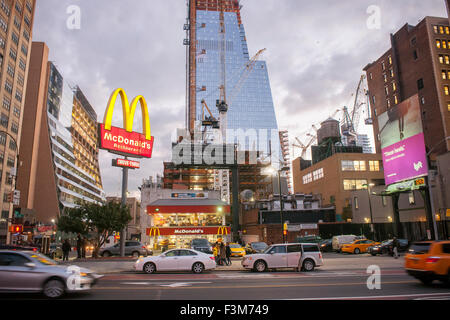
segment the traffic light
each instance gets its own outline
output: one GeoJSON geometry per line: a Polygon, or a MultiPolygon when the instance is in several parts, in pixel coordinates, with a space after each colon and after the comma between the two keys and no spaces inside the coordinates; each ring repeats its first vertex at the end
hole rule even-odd
{"type": "Polygon", "coordinates": [[[11,224],[9,232],[10,231],[12,233],[22,233],[23,231],[23,225],[12,225],[11,224]]]}

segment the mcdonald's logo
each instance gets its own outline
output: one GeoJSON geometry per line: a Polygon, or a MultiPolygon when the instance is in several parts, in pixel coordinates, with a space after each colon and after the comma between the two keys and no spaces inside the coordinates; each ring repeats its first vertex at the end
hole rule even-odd
{"type": "Polygon", "coordinates": [[[114,91],[110,97],[104,117],[103,123],[99,125],[99,132],[100,148],[119,154],[126,156],[151,158],[154,140],[154,137],[151,136],[151,132],[148,108],[145,98],[140,95],[134,98],[130,106],[128,99],[124,90],[120,88],[114,91]],[[112,127],[112,117],[116,101],[119,94],[121,99],[123,118],[123,128],[112,127]],[[142,115],[142,123],[143,133],[133,132],[133,121],[138,103],[140,103],[142,115]]]}
{"type": "Polygon", "coordinates": [[[153,227],[151,228],[147,228],[147,235],[151,237],[152,236],[160,236],[160,229],[158,228],[153,227]]]}
{"type": "Polygon", "coordinates": [[[217,236],[218,235],[228,235],[228,227],[222,226],[218,228],[217,236]]]}

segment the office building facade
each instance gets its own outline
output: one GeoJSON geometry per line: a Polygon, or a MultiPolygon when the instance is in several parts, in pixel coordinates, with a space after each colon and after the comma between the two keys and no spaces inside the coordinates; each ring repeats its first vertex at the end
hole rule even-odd
{"type": "Polygon", "coordinates": [[[23,114],[27,84],[35,8],[36,0],[0,0],[0,101],[1,105],[0,118],[0,170],[0,206],[1,210],[0,221],[0,243],[7,241],[8,219],[10,223],[13,216],[13,200],[10,195],[12,191],[17,189],[16,184],[17,175],[21,172],[17,168],[20,161],[18,154],[21,140],[20,138],[23,119],[23,114]]]}
{"type": "Polygon", "coordinates": [[[53,219],[57,219],[68,208],[73,208],[84,201],[100,203],[106,200],[102,187],[98,158],[97,115],[78,86],[71,87],[61,74],[53,63],[48,61],[48,49],[44,42],[33,42],[29,81],[29,91],[26,98],[25,111],[27,126],[23,128],[21,150],[22,172],[19,176],[18,183],[22,195],[20,203],[21,210],[31,222],[37,222],[47,224],[53,219]]]}
{"type": "Polygon", "coordinates": [[[189,11],[189,17],[186,26],[188,37],[184,43],[188,45],[187,54],[188,63],[187,78],[187,111],[186,116],[187,128],[193,133],[197,122],[201,120],[203,99],[215,117],[219,120],[219,113],[216,107],[216,101],[220,96],[220,88],[225,77],[225,94],[228,106],[227,119],[227,142],[236,142],[232,135],[236,130],[243,129],[244,133],[251,129],[259,138],[257,143],[247,142],[241,144],[241,150],[256,150],[274,154],[273,158],[281,158],[277,123],[271,91],[267,66],[264,61],[254,61],[250,67],[251,57],[248,51],[246,36],[240,13],[240,5],[238,0],[221,0],[217,1],[197,0],[191,0],[188,7],[189,11]],[[222,9],[224,13],[225,41],[222,40],[220,14],[222,9]],[[222,45],[224,45],[225,66],[224,71],[226,75],[222,75],[221,51],[222,45]]]}

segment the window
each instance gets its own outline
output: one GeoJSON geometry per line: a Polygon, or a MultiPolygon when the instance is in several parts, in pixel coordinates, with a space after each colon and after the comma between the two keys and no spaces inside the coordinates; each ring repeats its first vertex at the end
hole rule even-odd
{"type": "Polygon", "coordinates": [[[444,27],[443,26],[439,26],[439,32],[440,34],[444,34],[444,27]]]}
{"type": "Polygon", "coordinates": [[[19,63],[19,67],[24,71],[26,70],[26,62],[21,58],[19,63]]]}
{"type": "Polygon", "coordinates": [[[5,134],[0,134],[0,145],[6,145],[6,138],[5,134]]]}
{"type": "Polygon", "coordinates": [[[414,192],[410,192],[408,195],[409,200],[409,204],[412,205],[416,204],[415,203],[415,199],[414,192]]]}
{"type": "Polygon", "coordinates": [[[393,69],[390,69],[390,76],[393,77],[394,77],[394,73],[393,69]]]}
{"type": "Polygon", "coordinates": [[[390,108],[391,106],[390,99],[387,99],[387,107],[390,108]]]}
{"type": "Polygon", "coordinates": [[[442,252],[446,254],[450,254],[450,244],[442,244],[442,252]]]}
{"type": "Polygon", "coordinates": [[[441,48],[441,40],[437,39],[436,42],[436,46],[437,48],[441,48]]]}
{"type": "Polygon", "coordinates": [[[359,209],[358,197],[354,197],[354,201],[355,209],[359,209]]]}
{"type": "Polygon", "coordinates": [[[5,90],[11,94],[12,92],[12,86],[7,80],[5,83],[5,90]]]}
{"type": "Polygon", "coordinates": [[[377,172],[380,171],[380,161],[369,161],[369,171],[373,172],[377,172]]]}
{"type": "Polygon", "coordinates": [[[2,9],[8,17],[9,15],[10,17],[10,9],[6,3],[5,4],[5,0],[2,0],[1,3],[1,5],[0,5],[2,9]]]}
{"type": "Polygon", "coordinates": [[[16,16],[14,16],[14,24],[17,28],[18,29],[20,30],[21,24],[20,19],[16,16]]]}
{"type": "Polygon", "coordinates": [[[443,40],[442,43],[442,47],[443,49],[447,49],[447,41],[443,40]]]}
{"type": "Polygon", "coordinates": [[[0,123],[3,127],[8,128],[9,122],[9,118],[6,114],[2,113],[1,112],[0,123]]]}
{"type": "Polygon", "coordinates": [[[14,66],[12,66],[8,64],[7,71],[8,74],[13,78],[14,78],[15,70],[14,66]]]}
{"type": "Polygon", "coordinates": [[[9,54],[11,58],[15,61],[16,61],[17,57],[17,53],[14,49],[10,48],[10,52],[9,54]]]}
{"type": "Polygon", "coordinates": [[[367,180],[358,180],[344,179],[343,182],[344,189],[345,191],[364,190],[366,187],[363,185],[367,185],[367,180]]]}
{"type": "Polygon", "coordinates": [[[425,105],[425,99],[426,98],[422,97],[420,99],[422,105],[425,105]]]}
{"type": "Polygon", "coordinates": [[[369,77],[371,81],[373,78],[373,74],[371,73],[369,73],[369,77]]]}
{"type": "Polygon", "coordinates": [[[389,55],[388,60],[390,65],[392,65],[392,57],[390,56],[389,55]]]}
{"type": "Polygon", "coordinates": [[[394,104],[398,104],[398,98],[395,94],[394,99],[394,104]]]}
{"type": "Polygon", "coordinates": [[[28,53],[28,50],[27,46],[26,46],[23,44],[22,43],[21,50],[22,52],[26,57],[28,53]]]}
{"type": "Polygon", "coordinates": [[[382,65],[382,69],[384,72],[385,68],[385,64],[383,60],[382,65]]]}
{"type": "Polygon", "coordinates": [[[30,40],[30,36],[28,31],[26,30],[24,30],[23,33],[24,38],[28,41],[30,40]]]}
{"type": "Polygon", "coordinates": [[[7,32],[7,24],[0,16],[0,28],[5,32],[7,32]]]}
{"type": "Polygon", "coordinates": [[[19,100],[17,101],[22,102],[22,93],[21,91],[17,89],[16,92],[15,96],[16,100],[19,100]]]}
{"type": "Polygon", "coordinates": [[[446,26],[445,29],[445,34],[448,34],[446,35],[450,34],[450,30],[448,26],[446,26]]]}
{"type": "Polygon", "coordinates": [[[288,253],[301,252],[301,245],[288,245],[287,247],[287,251],[288,253]]]}
{"type": "Polygon", "coordinates": [[[392,84],[392,88],[394,92],[397,90],[396,84],[394,81],[392,84]]]}
{"type": "MultiPolygon", "coordinates": [[[[5,48],[5,41],[1,36],[0,38],[0,46],[1,48],[5,48]]],[[[2,58],[3,60],[3,55],[2,58]]]]}
{"type": "Polygon", "coordinates": [[[24,86],[24,78],[23,76],[19,74],[17,80],[19,85],[24,86]]]}
{"type": "Polygon", "coordinates": [[[318,180],[324,177],[323,167],[319,169],[314,171],[313,173],[313,177],[314,181],[317,180],[318,180]]]}
{"type": "Polygon", "coordinates": [[[388,95],[389,94],[389,90],[387,86],[385,88],[385,94],[388,95]]]}
{"type": "Polygon", "coordinates": [[[413,52],[413,56],[414,60],[417,60],[418,58],[418,54],[417,50],[414,50],[413,52]]]}
{"type": "Polygon", "coordinates": [[[445,80],[447,79],[447,74],[446,70],[442,70],[442,79],[445,80]]]}
{"type": "Polygon", "coordinates": [[[7,110],[9,111],[10,109],[11,104],[10,100],[5,97],[4,96],[3,103],[3,107],[7,110]]]}
{"type": "Polygon", "coordinates": [[[29,28],[31,23],[31,22],[29,17],[25,15],[24,20],[24,21],[29,28]]]}
{"type": "Polygon", "coordinates": [[[7,166],[10,167],[14,167],[15,161],[14,157],[10,156],[8,156],[7,162],[7,166]]]}
{"type": "Polygon", "coordinates": [[[444,56],[443,55],[439,55],[439,62],[442,64],[444,64],[444,56]]]}
{"type": "Polygon", "coordinates": [[[15,106],[14,109],[14,115],[18,117],[19,119],[21,111],[20,108],[19,108],[15,106]]]}
{"type": "Polygon", "coordinates": [[[12,122],[11,126],[11,130],[12,132],[17,134],[19,130],[18,124],[16,122],[12,122]]]}
{"type": "Polygon", "coordinates": [[[419,79],[418,81],[417,79],[417,84],[418,90],[420,90],[424,88],[424,83],[423,79],[419,79]]]}
{"type": "Polygon", "coordinates": [[[286,252],[286,246],[282,245],[284,246],[276,246],[272,247],[268,253],[271,254],[269,253],[280,254],[285,254],[286,252]]]}
{"type": "Polygon", "coordinates": [[[12,31],[12,35],[11,37],[13,42],[17,45],[18,45],[19,39],[19,38],[14,31],[13,33],[12,31]]]}
{"type": "Polygon", "coordinates": [[[372,96],[372,100],[375,105],[376,102],[376,97],[374,96],[372,96]]]}
{"type": "Polygon", "coordinates": [[[450,59],[448,55],[446,55],[444,56],[445,60],[445,64],[448,64],[446,65],[450,64],[450,59]]]}
{"type": "Polygon", "coordinates": [[[26,2],[26,7],[29,12],[32,13],[32,5],[28,2],[26,2]]]}
{"type": "Polygon", "coordinates": [[[354,160],[356,161],[348,160],[342,160],[342,171],[366,171],[366,166],[365,161],[360,161],[354,160]]]}
{"type": "Polygon", "coordinates": [[[303,251],[306,252],[319,252],[319,248],[318,245],[303,245],[303,251]]]}
{"type": "Polygon", "coordinates": [[[450,101],[447,102],[448,112],[450,112],[450,101]]]}
{"type": "Polygon", "coordinates": [[[312,182],[314,180],[312,180],[313,178],[311,173],[308,174],[303,176],[303,184],[307,184],[312,182]]]}
{"type": "Polygon", "coordinates": [[[387,76],[386,74],[383,74],[384,82],[387,82],[388,81],[387,76]]]}
{"type": "Polygon", "coordinates": [[[448,96],[449,94],[449,87],[450,86],[446,85],[444,87],[444,94],[448,96]]]}

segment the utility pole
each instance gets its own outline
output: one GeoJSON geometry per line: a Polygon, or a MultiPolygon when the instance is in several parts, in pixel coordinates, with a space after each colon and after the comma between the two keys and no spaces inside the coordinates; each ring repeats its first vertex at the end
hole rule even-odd
{"type": "MultiPolygon", "coordinates": [[[[128,205],[127,204],[127,196],[128,176],[128,169],[127,167],[123,167],[122,184],[122,195],[121,204],[124,206],[128,205]]],[[[120,253],[121,257],[125,257],[125,243],[126,231],[127,227],[125,226],[122,230],[120,234],[120,253]]],[[[126,161],[129,157],[125,157],[126,161]]]]}

